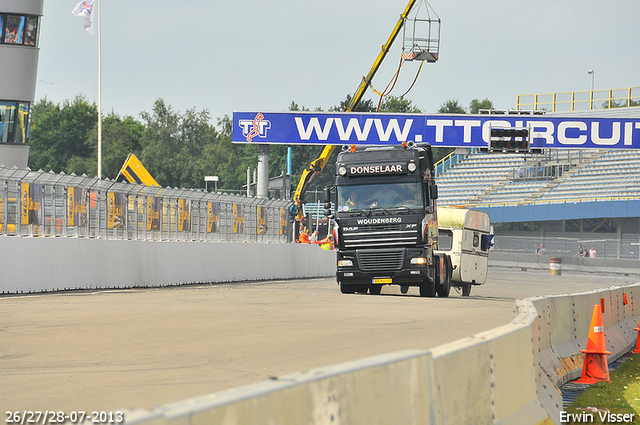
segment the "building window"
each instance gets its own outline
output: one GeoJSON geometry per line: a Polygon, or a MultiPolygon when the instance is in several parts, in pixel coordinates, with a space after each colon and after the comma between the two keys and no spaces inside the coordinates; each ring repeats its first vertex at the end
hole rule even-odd
{"type": "Polygon", "coordinates": [[[36,47],[37,41],[39,22],[39,17],[26,15],[0,14],[0,44],[24,45],[36,47]]]}
{"type": "Polygon", "coordinates": [[[37,39],[38,19],[37,17],[27,16],[26,19],[25,33],[24,40],[24,44],[30,46],[35,46],[37,39]]]}
{"type": "Polygon", "coordinates": [[[29,124],[30,106],[29,102],[0,101],[0,143],[5,144],[27,144],[29,135],[29,124]]]}

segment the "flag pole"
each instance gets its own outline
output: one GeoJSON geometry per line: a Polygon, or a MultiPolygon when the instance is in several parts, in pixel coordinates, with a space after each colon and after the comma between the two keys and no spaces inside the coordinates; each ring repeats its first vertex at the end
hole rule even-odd
{"type": "Polygon", "coordinates": [[[98,8],[98,178],[101,179],[102,177],[102,130],[101,107],[101,4],[100,0],[97,0],[98,8]]]}

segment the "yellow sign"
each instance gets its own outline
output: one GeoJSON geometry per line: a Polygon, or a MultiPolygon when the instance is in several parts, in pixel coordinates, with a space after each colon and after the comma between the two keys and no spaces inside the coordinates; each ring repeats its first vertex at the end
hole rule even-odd
{"type": "Polygon", "coordinates": [[[125,202],[123,194],[117,194],[113,192],[107,192],[107,228],[110,229],[116,228],[120,228],[124,227],[125,220],[124,207],[125,202]]]}
{"type": "Polygon", "coordinates": [[[233,204],[233,234],[240,233],[244,233],[244,210],[243,205],[239,204],[233,204]]]}
{"type": "Polygon", "coordinates": [[[143,184],[147,186],[155,186],[159,187],[159,185],[134,154],[130,153],[116,178],[116,181],[120,175],[123,175],[129,183],[136,184],[143,184]]]}
{"type": "Polygon", "coordinates": [[[190,231],[191,226],[190,225],[190,209],[191,205],[190,200],[178,199],[178,231],[190,231]]]}
{"type": "Polygon", "coordinates": [[[287,217],[287,212],[284,208],[280,208],[279,221],[280,226],[279,227],[279,235],[281,236],[287,233],[288,224],[287,217]]]}
{"type": "Polygon", "coordinates": [[[267,232],[267,209],[264,207],[258,206],[257,209],[257,234],[259,235],[268,233],[267,232]]]}
{"type": "Polygon", "coordinates": [[[70,226],[74,226],[75,224],[75,188],[73,187],[68,187],[68,197],[67,208],[68,212],[67,217],[67,225],[70,226]]]}
{"type": "Polygon", "coordinates": [[[21,185],[21,225],[29,225],[29,199],[30,183],[23,182],[21,185]]]}
{"type": "Polygon", "coordinates": [[[218,203],[208,202],[207,205],[207,233],[213,233],[217,231],[218,219],[218,203]]]}

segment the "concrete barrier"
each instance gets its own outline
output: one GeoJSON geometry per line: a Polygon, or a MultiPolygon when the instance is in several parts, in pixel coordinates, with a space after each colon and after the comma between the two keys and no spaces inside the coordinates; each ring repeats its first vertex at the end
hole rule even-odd
{"type": "Polygon", "coordinates": [[[628,351],[636,338],[635,331],[629,332],[629,327],[636,325],[640,310],[640,283],[626,287],[618,287],[578,294],[533,298],[516,301],[516,318],[507,325],[428,350],[409,350],[307,371],[170,404],[150,410],[124,410],[127,424],[252,424],[275,423],[284,425],[305,423],[324,424],[401,423],[448,425],[481,423],[526,425],[560,423],[562,399],[558,386],[581,371],[584,355],[578,352],[585,347],[593,306],[605,298],[604,328],[611,360],[628,351]],[[626,292],[628,302],[626,306],[622,301],[626,292]]]}
{"type": "Polygon", "coordinates": [[[318,245],[274,243],[146,241],[134,240],[113,240],[82,238],[53,238],[0,236],[0,268],[2,275],[0,282],[0,293],[27,293],[79,289],[153,287],[200,283],[321,277],[335,275],[335,252],[322,250],[318,245]]]}
{"type": "Polygon", "coordinates": [[[585,349],[594,305],[601,303],[601,297],[605,302],[605,310],[603,314],[603,323],[607,348],[612,354],[607,357],[609,364],[633,348],[637,335],[633,328],[637,326],[640,313],[640,305],[637,301],[640,294],[640,284],[627,287],[614,287],[606,290],[592,291],[581,294],[533,298],[532,301],[540,315],[537,348],[540,354],[540,363],[541,379],[539,390],[542,402],[552,418],[557,418],[562,407],[562,398],[557,389],[563,384],[580,377],[585,354],[579,352],[585,349]],[[626,305],[622,302],[626,292],[629,301],[626,305]]]}

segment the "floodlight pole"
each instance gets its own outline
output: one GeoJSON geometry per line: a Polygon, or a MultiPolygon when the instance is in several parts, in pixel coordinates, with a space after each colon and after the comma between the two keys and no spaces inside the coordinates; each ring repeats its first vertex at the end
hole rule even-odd
{"type": "Polygon", "coordinates": [[[102,179],[102,130],[101,107],[101,1],[97,0],[98,24],[98,91],[98,112],[98,138],[97,142],[98,158],[98,179],[102,179]]]}
{"type": "Polygon", "coordinates": [[[590,110],[594,109],[593,108],[594,86],[594,82],[595,74],[592,68],[588,72],[592,77],[592,83],[590,97],[590,110]]]}

